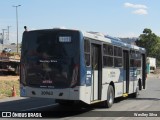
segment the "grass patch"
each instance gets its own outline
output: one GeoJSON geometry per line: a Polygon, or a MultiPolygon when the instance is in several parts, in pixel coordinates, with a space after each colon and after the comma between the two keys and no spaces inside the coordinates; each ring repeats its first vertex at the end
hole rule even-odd
{"type": "Polygon", "coordinates": [[[16,90],[16,95],[19,96],[20,94],[20,90],[19,89],[20,87],[19,80],[0,80],[0,98],[9,97],[13,96],[12,95],[12,90],[14,85],[16,90]]]}

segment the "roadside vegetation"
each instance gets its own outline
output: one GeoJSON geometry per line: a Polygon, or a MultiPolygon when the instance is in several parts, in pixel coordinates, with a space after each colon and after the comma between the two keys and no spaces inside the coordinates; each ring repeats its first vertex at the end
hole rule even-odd
{"type": "Polygon", "coordinates": [[[151,29],[146,28],[142,31],[144,32],[139,36],[139,40],[136,41],[136,44],[141,47],[144,47],[145,48],[147,52],[145,53],[147,53],[147,57],[151,57],[156,58],[156,63],[159,68],[160,66],[160,37],[158,36],[154,33],[153,33],[151,29]]]}
{"type": "Polygon", "coordinates": [[[12,97],[12,93],[13,87],[14,86],[16,91],[16,95],[19,96],[20,93],[19,88],[20,87],[19,83],[19,79],[16,80],[10,79],[7,80],[2,78],[0,80],[0,98],[11,97],[12,97]]]}

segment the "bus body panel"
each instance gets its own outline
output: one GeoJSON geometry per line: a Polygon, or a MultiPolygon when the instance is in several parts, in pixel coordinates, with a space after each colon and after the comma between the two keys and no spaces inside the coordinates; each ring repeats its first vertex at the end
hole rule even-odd
{"type": "Polygon", "coordinates": [[[106,83],[110,83],[111,81],[114,82],[123,82],[123,70],[119,68],[103,68],[102,72],[103,70],[103,83],[101,84],[106,83]]]}
{"type": "Polygon", "coordinates": [[[69,88],[63,89],[54,89],[42,88],[44,89],[39,88],[27,87],[22,87],[24,88],[20,88],[22,89],[20,90],[24,92],[21,92],[21,96],[24,97],[36,97],[51,98],[62,99],[66,99],[66,98],[68,99],[70,94],[68,93],[70,93],[70,89],[69,88]]]}
{"type": "Polygon", "coordinates": [[[103,101],[107,100],[107,93],[109,84],[105,83],[106,84],[102,84],[102,95],[101,100],[103,101]]]}
{"type": "MultiPolygon", "coordinates": [[[[130,63],[131,58],[128,56],[127,61],[128,59],[128,66],[127,70],[125,70],[121,64],[120,67],[111,66],[113,67],[108,67],[104,66],[104,60],[103,62],[104,52],[104,44],[108,44],[113,46],[113,49],[117,47],[122,48],[122,53],[121,57],[112,55],[113,59],[118,58],[122,58],[122,63],[124,58],[123,56],[124,54],[129,55],[131,50],[136,50],[145,55],[145,49],[132,45],[127,44],[122,42],[123,41],[109,39],[104,36],[94,34],[90,33],[85,33],[80,31],[68,30],[64,30],[58,29],[60,30],[55,30],[61,33],[56,33],[56,36],[59,35],[60,42],[63,43],[58,44],[54,50],[59,50],[64,47],[64,52],[59,51],[59,53],[63,53],[70,51],[64,55],[65,57],[69,54],[68,58],[64,59],[54,59],[52,64],[44,64],[40,67],[48,68],[44,70],[37,65],[39,68],[35,70],[42,70],[41,73],[50,71],[50,67],[53,73],[51,74],[46,73],[45,78],[41,83],[36,82],[38,81],[40,82],[40,78],[36,78],[35,76],[39,72],[31,71],[35,68],[29,63],[36,63],[35,60],[39,60],[34,56],[26,55],[25,59],[25,50],[30,49],[25,46],[26,38],[22,42],[22,47],[21,70],[21,78],[20,76],[21,87],[20,88],[21,96],[28,97],[38,97],[51,98],[65,100],[73,100],[82,101],[88,104],[90,104],[96,101],[104,101],[108,99],[107,94],[109,85],[112,84],[114,89],[115,94],[115,98],[121,96],[125,93],[131,94],[135,92],[138,85],[138,81],[140,78],[145,86],[145,82],[144,71],[145,67],[141,68],[134,67],[133,69],[130,63]],[[85,42],[84,41],[86,37],[89,41],[90,47],[90,52],[88,52],[90,65],[86,66],[86,52],[84,46],[85,42]],[[53,86],[54,84],[54,80],[56,80],[64,82],[64,80],[69,80],[64,87],[62,83],[58,83],[57,86],[53,86]],[[73,37],[73,41],[74,45],[69,46],[71,39],[67,37],[71,35],[73,37]],[[96,63],[95,66],[92,62],[95,60],[97,60],[100,66],[96,69],[96,63]],[[65,72],[69,72],[67,74],[63,72],[63,68],[63,64],[68,65],[65,72]],[[52,80],[48,79],[48,75],[53,75],[52,80]],[[31,80],[35,84],[32,85],[30,84],[31,80]],[[38,83],[38,87],[33,85],[38,83]],[[92,59],[94,54],[95,56],[94,60],[92,59]],[[61,45],[66,41],[65,45],[61,45]],[[98,60],[95,55],[97,53],[98,60]],[[29,72],[29,68],[33,68],[29,72]],[[129,77],[127,78],[126,72],[129,77]],[[58,64],[59,60],[61,64],[58,64]],[[125,52],[123,50],[125,48],[125,52]],[[129,71],[128,73],[125,71],[129,71]],[[26,59],[31,58],[33,59],[26,59]]],[[[52,36],[51,32],[55,34],[53,30],[45,30],[47,34],[43,39],[48,36],[52,36]],[[49,34],[47,32],[51,33],[49,34]]],[[[33,38],[31,35],[30,39],[35,39],[36,37],[33,38]]],[[[59,37],[54,37],[54,40],[58,38],[59,37]]],[[[49,42],[52,39],[48,38],[49,42]]],[[[58,54],[54,53],[53,56],[58,54]]],[[[41,33],[44,33],[43,29],[41,33]]],[[[38,31],[35,31],[36,35],[38,31]]],[[[53,43],[57,45],[57,42],[53,43]]],[[[43,49],[47,51],[47,48],[43,49]]],[[[143,62],[143,66],[146,64],[143,62]]],[[[28,41],[28,45],[30,44],[28,41]]]]}
{"type": "MultiPolygon", "coordinates": [[[[88,104],[91,104],[91,86],[78,86],[74,88],[58,89],[51,89],[45,88],[43,89],[39,88],[27,87],[29,86],[25,87],[21,87],[23,86],[21,84],[20,92],[20,96],[23,97],[34,97],[51,98],[65,100],[73,100],[77,101],[80,100],[88,104]]],[[[105,97],[104,101],[106,99],[105,97]]]]}
{"type": "Polygon", "coordinates": [[[118,82],[114,84],[115,86],[115,98],[118,97],[122,96],[123,92],[123,82],[118,82]]]}
{"type": "Polygon", "coordinates": [[[84,63],[85,63],[84,52],[84,42],[83,38],[84,40],[83,35],[80,31],[80,45],[79,43],[80,49],[80,86],[82,86],[86,85],[86,77],[87,69],[84,63]]]}

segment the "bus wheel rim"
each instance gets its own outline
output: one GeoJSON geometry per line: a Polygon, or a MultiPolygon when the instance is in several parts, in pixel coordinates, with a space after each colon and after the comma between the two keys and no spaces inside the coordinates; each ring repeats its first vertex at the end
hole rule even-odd
{"type": "Polygon", "coordinates": [[[111,92],[110,94],[109,97],[110,95],[109,101],[110,105],[113,101],[113,94],[111,92]]]}

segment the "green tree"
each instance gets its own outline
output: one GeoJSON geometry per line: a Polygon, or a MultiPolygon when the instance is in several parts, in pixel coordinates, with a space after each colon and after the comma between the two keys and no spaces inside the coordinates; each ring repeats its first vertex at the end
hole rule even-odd
{"type": "Polygon", "coordinates": [[[160,61],[159,63],[160,59],[160,53],[159,55],[160,51],[160,37],[159,37],[154,33],[153,33],[151,29],[146,28],[142,31],[144,32],[139,36],[139,40],[136,41],[136,44],[141,47],[144,47],[145,48],[147,52],[147,56],[149,57],[153,57],[157,59],[157,62],[159,65],[160,61]]]}
{"type": "Polygon", "coordinates": [[[136,43],[138,46],[146,48],[147,54],[147,56],[154,57],[155,57],[155,56],[157,52],[158,47],[157,46],[159,42],[157,35],[156,35],[153,33],[152,32],[150,29],[146,28],[143,30],[143,35],[142,33],[139,37],[139,40],[136,41],[136,43]]]}

